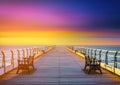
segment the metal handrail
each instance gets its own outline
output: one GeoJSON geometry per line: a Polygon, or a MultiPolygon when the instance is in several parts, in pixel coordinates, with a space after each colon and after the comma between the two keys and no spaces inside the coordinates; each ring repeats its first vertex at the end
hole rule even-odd
{"type": "MultiPolygon", "coordinates": [[[[42,53],[41,48],[39,47],[35,47],[37,48],[31,48],[17,49],[11,49],[6,51],[10,53],[8,53],[9,58],[7,57],[6,56],[7,52],[6,54],[4,50],[1,51],[1,52],[0,59],[1,57],[0,62],[1,66],[0,67],[0,75],[1,75],[17,67],[17,60],[23,57],[26,57],[34,55],[40,55],[38,54],[42,53]],[[7,64],[10,62],[10,63],[8,66],[7,64]],[[16,52],[18,53],[15,53],[16,52]]],[[[47,49],[46,50],[50,48],[50,47],[51,46],[47,47],[47,49]]]]}
{"type": "MultiPolygon", "coordinates": [[[[82,54],[87,55],[92,58],[92,57],[99,58],[100,59],[102,64],[101,67],[102,67],[118,75],[120,75],[120,51],[105,50],[103,49],[97,49],[87,48],[80,47],[76,48],[78,49],[77,53],[78,52],[82,54]],[[112,62],[109,62],[110,61],[112,62]]],[[[74,51],[74,46],[72,46],[72,47],[74,51]]],[[[69,47],[70,49],[70,46],[69,47]]]]}

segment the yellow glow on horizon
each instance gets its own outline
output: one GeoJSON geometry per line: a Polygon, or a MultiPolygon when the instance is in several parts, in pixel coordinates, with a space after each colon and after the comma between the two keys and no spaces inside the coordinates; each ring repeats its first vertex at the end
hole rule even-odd
{"type": "Polygon", "coordinates": [[[34,37],[45,36],[57,36],[55,35],[60,36],[80,36],[78,35],[83,36],[91,36],[96,34],[92,34],[84,32],[78,32],[74,31],[76,32],[72,31],[74,32],[70,31],[66,32],[68,31],[42,31],[38,32],[40,31],[36,32],[37,31],[33,32],[0,32],[0,38],[2,36],[6,37],[10,37],[14,36],[19,37],[30,36],[34,37]]]}
{"type": "Polygon", "coordinates": [[[92,34],[85,32],[87,33],[83,32],[75,32],[69,31],[71,32],[65,31],[53,31],[55,32],[51,31],[42,31],[40,32],[0,32],[0,45],[40,45],[42,44],[47,45],[45,44],[49,45],[47,44],[54,45],[69,45],[73,44],[84,45],[109,45],[120,44],[117,42],[120,42],[120,39],[114,39],[100,38],[88,37],[91,36],[96,36],[96,34],[92,34]],[[114,40],[114,42],[111,41],[114,40]]]}

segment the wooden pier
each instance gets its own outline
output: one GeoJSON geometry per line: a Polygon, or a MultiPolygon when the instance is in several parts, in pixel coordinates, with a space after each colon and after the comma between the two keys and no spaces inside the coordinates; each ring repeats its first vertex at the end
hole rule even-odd
{"type": "Polygon", "coordinates": [[[88,74],[83,71],[85,62],[84,61],[82,58],[72,53],[71,53],[65,48],[61,46],[57,46],[56,48],[41,56],[35,61],[34,66],[35,64],[35,68],[34,72],[31,68],[31,72],[29,73],[26,71],[22,71],[18,74],[16,74],[17,69],[15,69],[5,74],[0,77],[0,85],[120,85],[120,77],[113,74],[107,71],[102,69],[103,74],[96,73],[94,74],[88,74]]]}

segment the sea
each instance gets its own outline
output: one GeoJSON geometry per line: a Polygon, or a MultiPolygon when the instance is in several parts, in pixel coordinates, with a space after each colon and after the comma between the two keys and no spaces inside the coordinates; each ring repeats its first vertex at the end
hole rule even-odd
{"type": "Polygon", "coordinates": [[[109,45],[105,46],[107,45],[97,46],[91,46],[87,45],[89,46],[83,46],[87,48],[100,49],[105,50],[116,51],[120,51],[120,45],[109,45]]]}

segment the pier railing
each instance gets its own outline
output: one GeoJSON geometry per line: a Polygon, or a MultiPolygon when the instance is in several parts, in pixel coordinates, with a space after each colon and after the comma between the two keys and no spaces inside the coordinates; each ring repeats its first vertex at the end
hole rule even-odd
{"type": "Polygon", "coordinates": [[[96,49],[88,48],[80,47],[68,46],[69,49],[73,52],[79,55],[84,58],[85,58],[85,55],[93,58],[101,60],[101,67],[105,69],[110,71],[111,72],[120,76],[120,51],[113,51],[100,49],[96,49]]]}
{"type": "MultiPolygon", "coordinates": [[[[44,50],[40,48],[42,47],[32,47],[30,48],[16,49],[6,50],[2,50],[0,53],[0,75],[4,74],[13,69],[17,67],[18,65],[18,59],[22,59],[24,57],[28,57],[34,55],[35,55],[35,59],[41,55],[44,54],[43,51],[44,50]]],[[[47,52],[53,48],[53,46],[45,46],[45,50],[44,48],[45,52],[47,52]]]]}

